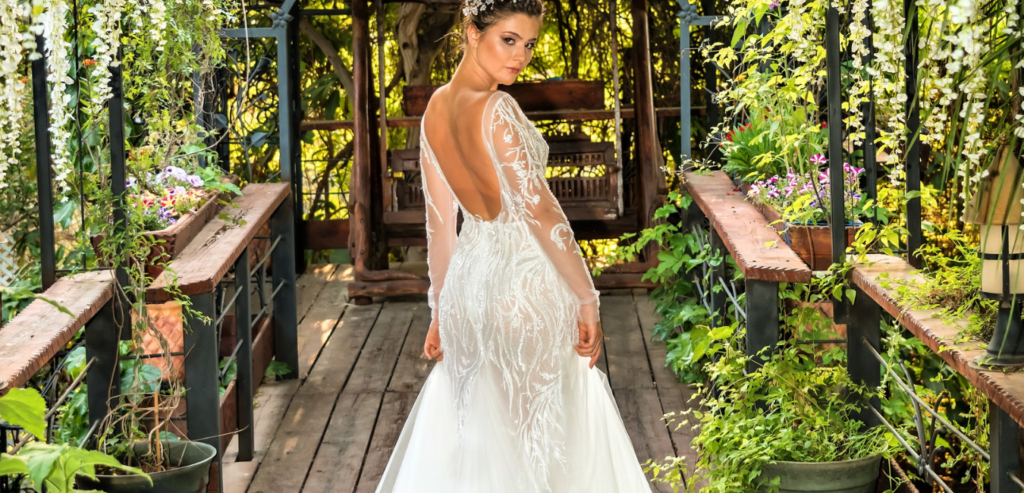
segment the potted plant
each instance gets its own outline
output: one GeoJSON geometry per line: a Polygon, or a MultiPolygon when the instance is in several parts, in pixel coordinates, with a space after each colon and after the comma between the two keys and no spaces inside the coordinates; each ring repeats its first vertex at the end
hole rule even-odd
{"type": "Polygon", "coordinates": [[[0,453],[0,477],[7,476],[24,477],[38,491],[47,491],[57,493],[74,492],[76,480],[96,478],[97,468],[104,467],[116,469],[135,474],[133,477],[143,489],[135,491],[143,491],[152,484],[149,476],[139,469],[119,463],[115,458],[101,452],[88,450],[64,444],[54,444],[29,440],[29,436],[45,437],[48,416],[45,402],[37,390],[14,388],[0,398],[0,420],[21,428],[26,433],[21,441],[13,446],[10,453],[0,453]]]}
{"type": "MultiPolygon", "coordinates": [[[[126,184],[129,190],[128,200],[129,214],[133,212],[142,214],[147,241],[151,246],[144,263],[148,276],[155,278],[163,272],[162,264],[175,258],[211,219],[215,218],[222,203],[230,200],[241,193],[237,176],[223,174],[218,167],[193,167],[192,173],[179,166],[167,166],[157,173],[143,172],[129,178],[126,184]]],[[[98,259],[108,262],[110,255],[101,251],[103,233],[91,236],[91,243],[98,259]]],[[[139,155],[145,155],[153,152],[151,147],[138,150],[139,155]]]]}
{"type": "MultiPolygon", "coordinates": [[[[854,384],[845,368],[845,352],[839,348],[814,350],[794,344],[781,346],[774,355],[755,358],[762,364],[756,372],[744,373],[748,359],[737,341],[742,332],[732,327],[714,329],[710,335],[726,343],[716,345],[724,350],[707,368],[715,392],[705,392],[702,412],[697,414],[699,433],[693,444],[701,450],[697,474],[707,480],[709,492],[787,492],[874,493],[882,459],[887,453],[887,435],[883,427],[866,428],[854,417],[858,407],[851,394],[870,395],[870,390],[854,384]]],[[[822,317],[821,324],[829,322],[822,317]]]]}
{"type": "MultiPolygon", "coordinates": [[[[783,237],[786,243],[814,270],[826,270],[832,263],[831,251],[832,241],[828,221],[831,210],[831,198],[829,169],[800,174],[791,170],[784,176],[776,175],[752,184],[746,192],[750,199],[783,237]]],[[[858,219],[866,202],[860,192],[859,177],[864,170],[844,163],[844,205],[846,221],[846,248],[851,245],[861,224],[858,219]]],[[[813,155],[810,160],[816,169],[825,164],[826,160],[822,155],[813,155]]]]}

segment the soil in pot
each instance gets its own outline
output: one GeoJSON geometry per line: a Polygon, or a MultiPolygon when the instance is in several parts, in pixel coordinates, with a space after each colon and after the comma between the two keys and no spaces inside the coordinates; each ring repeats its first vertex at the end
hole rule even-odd
{"type": "MultiPolygon", "coordinates": [[[[178,467],[164,471],[150,474],[153,484],[151,485],[144,477],[136,475],[97,475],[95,480],[85,477],[79,477],[77,481],[80,488],[97,490],[110,493],[205,493],[209,482],[211,465],[217,450],[208,444],[197,442],[177,441],[179,442],[164,442],[164,452],[172,464],[178,467]]],[[[145,453],[148,449],[148,443],[138,443],[133,446],[137,453],[145,453]]]]}
{"type": "Polygon", "coordinates": [[[859,459],[833,462],[790,462],[780,461],[773,464],[766,464],[762,470],[762,477],[780,477],[780,493],[812,492],[817,493],[875,493],[876,484],[880,471],[881,455],[859,459]]]}

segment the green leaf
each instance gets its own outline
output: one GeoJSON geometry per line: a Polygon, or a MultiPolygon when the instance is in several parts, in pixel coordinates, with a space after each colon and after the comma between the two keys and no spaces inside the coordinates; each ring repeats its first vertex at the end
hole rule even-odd
{"type": "Polygon", "coordinates": [[[292,372],[292,368],[286,363],[274,360],[270,363],[265,373],[265,377],[274,378],[277,376],[284,376],[289,374],[292,372]]]}
{"type": "Polygon", "coordinates": [[[100,465],[118,469],[145,477],[152,485],[152,481],[148,474],[137,468],[121,464],[118,460],[113,457],[98,451],[93,451],[75,448],[70,448],[67,453],[69,457],[79,461],[84,465],[95,467],[95,466],[100,465]]]}
{"type": "Polygon", "coordinates": [[[75,200],[69,199],[68,200],[56,203],[54,209],[54,221],[62,226],[62,228],[68,228],[78,204],[75,200]]]}
{"type": "Polygon", "coordinates": [[[30,442],[22,448],[18,455],[19,458],[25,462],[29,476],[32,481],[37,487],[40,487],[53,470],[54,463],[60,458],[62,451],[66,446],[36,442],[30,442]]]}
{"type": "Polygon", "coordinates": [[[21,474],[28,474],[29,471],[26,465],[22,459],[5,454],[0,454],[0,477],[21,474]]]}
{"type": "Polygon", "coordinates": [[[846,291],[846,295],[850,302],[851,303],[855,303],[856,297],[856,291],[853,289],[847,289],[846,291]]]}
{"type": "Polygon", "coordinates": [[[46,404],[44,400],[36,390],[30,389],[12,388],[8,394],[0,398],[0,417],[11,424],[22,428],[35,437],[45,437],[46,423],[44,417],[46,410],[46,404]]]}
{"type": "Polygon", "coordinates": [[[734,331],[734,328],[730,326],[724,326],[713,329],[709,334],[709,338],[713,340],[720,340],[725,339],[733,335],[734,331]]]}
{"type": "Polygon", "coordinates": [[[905,197],[908,201],[912,199],[919,198],[921,194],[922,193],[918,190],[913,190],[915,191],[910,191],[906,193],[906,197],[905,197]]]}

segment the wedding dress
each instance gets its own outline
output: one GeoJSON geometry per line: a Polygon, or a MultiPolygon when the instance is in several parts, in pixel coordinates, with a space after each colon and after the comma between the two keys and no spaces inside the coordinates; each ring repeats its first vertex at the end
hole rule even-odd
{"type": "Polygon", "coordinates": [[[443,174],[421,124],[421,170],[427,213],[429,288],[428,305],[438,318],[443,359],[433,367],[413,405],[376,492],[496,493],[575,492],[618,493],[651,492],[622,421],[605,374],[576,353],[573,345],[579,341],[577,321],[597,322],[599,297],[564,214],[544,178],[549,147],[510,95],[498,90],[487,99],[482,119],[483,138],[498,176],[502,210],[493,220],[486,221],[463,208],[443,174]],[[460,232],[456,234],[457,214],[461,207],[465,218],[460,232]]]}

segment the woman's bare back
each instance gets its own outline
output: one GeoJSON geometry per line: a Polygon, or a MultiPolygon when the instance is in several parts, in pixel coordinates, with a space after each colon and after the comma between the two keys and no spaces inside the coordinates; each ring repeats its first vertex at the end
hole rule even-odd
{"type": "Polygon", "coordinates": [[[430,148],[433,152],[444,176],[463,209],[484,221],[489,221],[497,217],[501,211],[500,185],[495,165],[491,161],[482,133],[484,107],[495,91],[475,92],[464,90],[452,91],[450,85],[446,84],[433,93],[424,116],[424,131],[430,148]]]}

